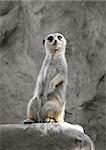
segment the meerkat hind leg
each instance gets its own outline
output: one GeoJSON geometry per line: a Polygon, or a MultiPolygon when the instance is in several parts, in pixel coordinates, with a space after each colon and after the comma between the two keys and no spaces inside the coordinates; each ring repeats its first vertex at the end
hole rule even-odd
{"type": "Polygon", "coordinates": [[[56,121],[54,118],[54,112],[53,111],[49,111],[47,114],[47,116],[45,120],[44,121],[44,122],[49,123],[57,122],[56,121]]]}
{"type": "Polygon", "coordinates": [[[47,119],[46,117],[45,122],[50,123],[58,122],[59,123],[64,122],[64,112],[60,111],[62,112],[55,114],[52,113],[54,112],[48,112],[47,119]]]}
{"type": "Polygon", "coordinates": [[[38,99],[36,98],[32,98],[29,102],[27,110],[27,118],[28,119],[24,120],[24,124],[29,124],[33,123],[40,122],[39,117],[40,103],[38,99]]]}
{"type": "Polygon", "coordinates": [[[61,111],[62,112],[55,113],[51,111],[52,112],[48,112],[48,116],[45,120],[45,122],[53,122],[51,123],[55,122],[59,122],[58,123],[64,122],[64,115],[65,107],[64,105],[61,111]]]}
{"type": "Polygon", "coordinates": [[[44,122],[49,122],[47,123],[52,122],[64,122],[64,108],[63,107],[65,106],[61,107],[60,107],[59,103],[56,99],[51,101],[46,102],[42,109],[42,114],[41,112],[42,116],[43,114],[44,122]]]}

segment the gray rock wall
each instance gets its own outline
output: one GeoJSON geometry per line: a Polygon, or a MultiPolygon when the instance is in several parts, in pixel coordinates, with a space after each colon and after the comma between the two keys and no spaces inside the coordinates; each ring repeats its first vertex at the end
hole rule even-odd
{"type": "Polygon", "coordinates": [[[93,1],[79,1],[81,2],[75,1],[54,2],[46,1],[32,1],[28,2],[22,1],[0,1],[0,123],[19,123],[25,118],[26,114],[27,104],[29,100],[32,96],[38,74],[44,58],[45,54],[44,48],[42,42],[45,37],[48,33],[56,32],[60,32],[66,37],[67,41],[67,46],[66,55],[68,63],[69,73],[69,81],[67,89],[67,98],[66,113],[65,120],[72,123],[76,123],[81,124],[84,128],[86,133],[92,138],[95,143],[98,150],[105,150],[105,127],[106,107],[105,85],[106,73],[105,71],[106,59],[106,2],[104,1],[99,2],[93,1]]]}

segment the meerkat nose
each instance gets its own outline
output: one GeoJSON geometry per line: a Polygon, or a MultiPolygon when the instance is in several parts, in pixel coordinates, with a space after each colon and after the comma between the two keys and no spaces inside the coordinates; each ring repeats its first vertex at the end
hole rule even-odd
{"type": "Polygon", "coordinates": [[[55,40],[53,44],[54,45],[58,44],[57,43],[57,40],[55,40]]]}

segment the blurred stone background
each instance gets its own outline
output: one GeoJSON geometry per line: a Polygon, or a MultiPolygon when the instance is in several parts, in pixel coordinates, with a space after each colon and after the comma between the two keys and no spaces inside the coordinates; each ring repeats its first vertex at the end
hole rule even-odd
{"type": "Polygon", "coordinates": [[[43,40],[49,33],[58,32],[62,33],[67,39],[67,46],[66,55],[68,63],[69,73],[69,81],[67,89],[67,100],[66,113],[65,120],[68,122],[76,124],[76,123],[80,124],[84,127],[85,131],[91,138],[94,142],[96,146],[96,150],[104,150],[106,141],[105,142],[106,110],[106,102],[105,87],[106,71],[105,73],[106,65],[106,1],[56,1],[52,2],[48,1],[6,1],[2,0],[4,1],[0,1],[0,123],[21,123],[26,116],[27,104],[31,97],[32,97],[37,77],[43,61],[45,55],[45,51],[42,42],[43,40]]]}

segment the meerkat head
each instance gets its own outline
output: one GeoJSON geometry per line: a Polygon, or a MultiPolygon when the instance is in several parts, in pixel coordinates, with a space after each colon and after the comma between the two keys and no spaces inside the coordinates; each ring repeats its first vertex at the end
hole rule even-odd
{"type": "Polygon", "coordinates": [[[65,52],[66,46],[66,41],[63,35],[59,33],[53,33],[55,34],[50,34],[44,39],[43,43],[45,46],[46,52],[52,54],[62,52],[62,53],[65,52]]]}

